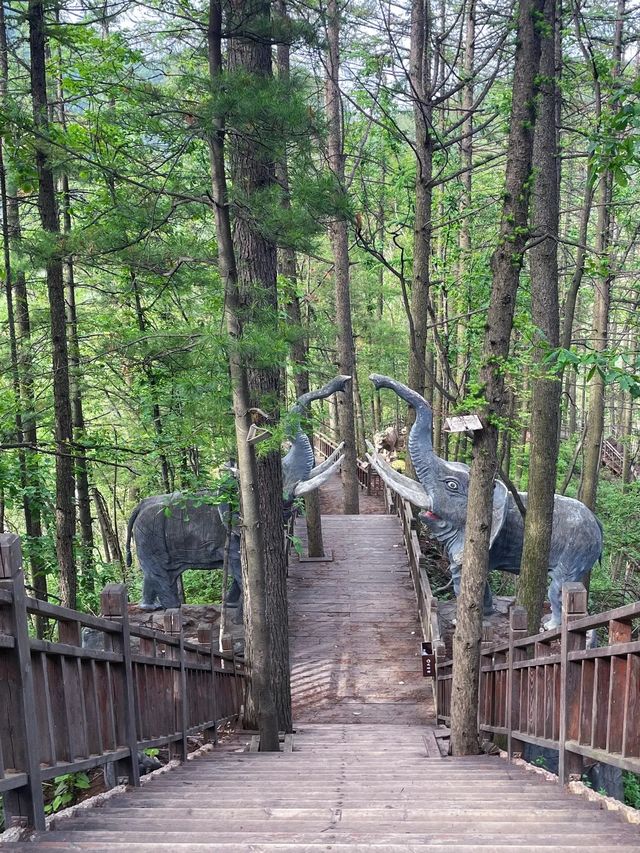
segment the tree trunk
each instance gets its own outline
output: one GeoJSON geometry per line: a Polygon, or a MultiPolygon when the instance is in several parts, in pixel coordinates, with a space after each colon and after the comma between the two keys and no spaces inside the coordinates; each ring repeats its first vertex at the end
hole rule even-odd
{"type": "MultiPolygon", "coordinates": [[[[587,415],[581,485],[577,497],[594,512],[595,508],[604,426],[605,390],[604,376],[597,369],[589,382],[589,405],[587,415]]],[[[593,324],[592,334],[593,348],[596,352],[604,352],[607,346],[608,336],[608,323],[611,292],[611,278],[608,270],[600,279],[594,293],[593,324]]],[[[607,169],[600,179],[598,190],[598,216],[596,250],[598,256],[603,262],[609,250],[611,235],[612,175],[607,169]]]]}
{"type": "Polygon", "coordinates": [[[457,604],[457,623],[454,638],[451,709],[451,734],[453,755],[475,754],[479,751],[478,716],[479,655],[482,632],[483,597],[488,571],[488,558],[491,529],[494,482],[497,466],[498,418],[504,415],[506,398],[502,365],[508,353],[523,253],[528,235],[528,214],[535,114],[536,83],[540,60],[540,35],[536,23],[542,18],[543,0],[521,0],[519,11],[504,199],[498,245],[492,257],[492,293],[486,321],[482,364],[480,376],[486,402],[483,418],[483,429],[475,433],[468,497],[468,507],[460,593],[457,604]]]}
{"type": "MultiPolygon", "coordinates": [[[[430,72],[430,15],[429,0],[412,0],[410,47],[410,80],[412,95],[415,130],[416,172],[415,189],[416,193],[413,244],[413,263],[409,328],[409,348],[408,385],[431,402],[433,395],[433,371],[427,366],[427,332],[429,312],[430,264],[432,233],[432,196],[433,142],[431,134],[432,118],[430,72]]],[[[416,415],[410,407],[407,413],[407,431],[411,426],[416,415]]],[[[414,475],[410,460],[407,454],[406,473],[410,476],[414,475]]]]}
{"type": "Polygon", "coordinates": [[[622,476],[623,492],[629,492],[629,486],[633,480],[632,463],[633,458],[631,442],[633,435],[633,405],[634,401],[631,395],[624,393],[624,400],[623,429],[623,453],[622,476]]]}
{"type": "MultiPolygon", "coordinates": [[[[263,532],[272,518],[265,519],[259,471],[254,447],[247,442],[252,404],[247,369],[244,363],[240,347],[247,315],[246,301],[251,294],[246,282],[241,295],[231,223],[225,168],[224,139],[225,134],[223,120],[215,117],[213,131],[208,138],[219,257],[218,264],[225,291],[225,318],[229,341],[229,366],[232,388],[239,471],[244,552],[243,571],[244,611],[246,642],[245,655],[250,675],[250,691],[260,733],[260,748],[264,751],[279,751],[278,726],[274,679],[274,652],[268,608],[267,575],[268,563],[263,532]]],[[[221,43],[222,35],[222,12],[220,0],[210,0],[207,36],[210,79],[214,89],[223,72],[221,43]]],[[[246,42],[242,51],[236,45],[235,63],[252,62],[252,49],[269,51],[268,46],[246,42]]],[[[272,501],[278,508],[277,528],[282,556],[284,552],[281,500],[272,501]]],[[[252,3],[246,23],[250,24],[257,12],[268,13],[268,4],[252,3]]],[[[242,180],[242,171],[236,161],[236,176],[242,180]]],[[[270,64],[263,54],[258,65],[270,64]]]]}
{"type": "MultiPolygon", "coordinates": [[[[291,344],[291,360],[295,368],[294,379],[296,399],[310,390],[309,375],[307,367],[308,347],[307,337],[302,332],[302,316],[299,299],[296,291],[297,275],[295,249],[286,246],[280,253],[280,273],[291,286],[287,308],[288,317],[293,327],[300,331],[291,344]]],[[[305,496],[305,510],[309,556],[320,557],[324,555],[319,495],[316,489],[305,496]]],[[[277,45],[277,66],[279,78],[288,80],[290,75],[290,44],[282,43],[277,45]]],[[[278,178],[283,194],[283,205],[290,210],[288,163],[285,157],[278,165],[278,178]]],[[[285,0],[277,0],[276,7],[278,15],[283,21],[289,21],[285,0]]],[[[313,431],[308,430],[309,439],[313,448],[313,431]]]]}
{"type": "MultiPolygon", "coordinates": [[[[69,365],[66,332],[65,297],[62,260],[56,251],[52,251],[46,261],[46,272],[50,317],[53,369],[53,382],[56,450],[56,551],[59,568],[60,596],[64,607],[76,608],[77,579],[73,550],[73,539],[75,531],[75,515],[74,498],[75,490],[72,448],[72,422],[70,398],[69,365]]],[[[48,104],[46,82],[46,52],[44,6],[42,0],[29,0],[28,15],[31,62],[30,72],[34,123],[37,134],[35,143],[38,178],[38,202],[41,225],[55,243],[59,242],[60,232],[53,169],[50,161],[46,142],[49,132],[48,104]]]]}
{"type": "MultiPolygon", "coordinates": [[[[141,366],[149,387],[152,410],[152,418],[157,439],[158,451],[158,457],[160,461],[162,486],[166,493],[172,492],[169,462],[163,448],[163,427],[160,407],[157,397],[157,379],[153,367],[145,360],[141,366]]],[[[139,331],[144,334],[147,329],[147,321],[138,283],[136,272],[131,269],[130,278],[134,299],[136,318],[139,331]]]]}
{"type": "Polygon", "coordinates": [[[124,570],[125,562],[121,550],[120,544],[115,527],[115,520],[112,522],[106,500],[100,491],[95,486],[92,491],[94,503],[95,504],[105,552],[106,562],[117,562],[124,570]]]}
{"type": "MultiPolygon", "coordinates": [[[[282,500],[274,500],[274,495],[282,495],[282,473],[280,452],[277,448],[257,459],[258,490],[265,551],[266,593],[266,613],[271,639],[273,693],[280,730],[292,731],[286,576],[287,572],[283,529],[282,500]]],[[[277,251],[275,243],[264,235],[253,219],[238,209],[235,216],[233,237],[238,278],[239,295],[247,323],[262,328],[262,333],[277,336],[277,251]]],[[[270,11],[269,0],[234,0],[232,7],[235,26],[229,49],[229,69],[260,78],[270,78],[272,74],[271,48],[268,40],[255,36],[268,26],[270,11]]],[[[235,190],[251,203],[251,198],[276,186],[275,163],[254,138],[246,138],[238,134],[230,151],[231,174],[235,190]]],[[[251,404],[270,414],[272,422],[277,421],[282,395],[280,369],[278,365],[257,368],[249,364],[247,374],[251,404]]]]}
{"type": "MultiPolygon", "coordinates": [[[[93,525],[89,484],[89,468],[84,447],[86,433],[81,386],[82,371],[76,305],[74,262],[72,255],[67,255],[63,262],[63,273],[66,291],[66,316],[68,333],[70,394],[71,398],[72,426],[76,450],[75,463],[75,471],[81,546],[80,553],[81,578],[84,589],[93,593],[95,585],[95,571],[93,525]]],[[[71,235],[72,229],[70,188],[67,174],[63,172],[61,176],[63,227],[65,236],[71,235]]],[[[65,100],[61,77],[58,77],[58,116],[62,128],[66,130],[65,100]]]]}
{"type": "MultiPolygon", "coordinates": [[[[340,192],[345,192],[344,144],[342,118],[342,104],[339,84],[340,62],[340,14],[337,0],[328,0],[326,10],[326,30],[327,42],[325,96],[328,136],[328,163],[340,192]]],[[[335,218],[328,227],[334,265],[336,323],[338,331],[337,345],[338,357],[338,369],[341,374],[355,376],[356,366],[351,311],[348,236],[348,223],[342,218],[335,218]]],[[[344,496],[344,514],[359,514],[359,487],[357,473],[357,458],[353,382],[347,392],[337,394],[340,440],[344,441],[342,473],[344,496]]]]}
{"type": "Polygon", "coordinates": [[[530,251],[532,316],[539,338],[535,353],[534,378],[532,383],[528,496],[521,570],[518,583],[517,602],[527,608],[529,634],[537,633],[540,625],[546,589],[552,531],[559,435],[561,392],[561,377],[544,377],[545,344],[553,348],[559,347],[558,237],[560,176],[556,122],[558,91],[557,81],[555,40],[560,24],[556,15],[556,0],[546,0],[544,5],[545,27],[540,59],[541,93],[539,97],[534,144],[533,163],[536,176],[532,202],[533,208],[533,228],[540,241],[530,251]]]}
{"type": "MultiPolygon", "coordinates": [[[[25,272],[20,269],[13,271],[12,256],[20,256],[21,230],[19,204],[10,166],[0,141],[0,168],[2,172],[3,236],[9,325],[16,396],[21,412],[16,419],[18,438],[30,446],[19,452],[20,477],[23,494],[22,502],[28,546],[29,563],[31,582],[37,598],[46,601],[48,597],[46,571],[40,548],[42,533],[41,514],[38,493],[40,488],[38,466],[33,364],[31,353],[31,331],[25,272]]],[[[7,39],[4,6],[0,5],[0,96],[3,106],[8,92],[9,73],[7,39]]],[[[42,638],[46,621],[38,616],[36,620],[37,635],[42,638]]]]}
{"type": "MultiPolygon", "coordinates": [[[[608,341],[608,327],[612,280],[609,255],[611,247],[613,178],[611,168],[606,168],[599,180],[597,195],[598,215],[595,251],[603,271],[594,292],[592,348],[595,352],[602,353],[606,350],[608,341]]],[[[602,441],[604,429],[605,383],[601,371],[595,370],[589,384],[589,407],[587,416],[582,477],[578,498],[593,511],[595,510],[602,441]]],[[[623,22],[625,14],[625,0],[618,0],[616,25],[612,55],[613,75],[619,76],[621,67],[623,22]]],[[[596,102],[602,103],[600,95],[596,102]]]]}

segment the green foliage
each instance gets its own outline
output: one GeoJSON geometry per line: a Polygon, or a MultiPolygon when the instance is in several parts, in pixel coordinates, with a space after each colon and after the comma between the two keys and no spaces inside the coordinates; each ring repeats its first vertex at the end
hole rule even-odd
{"type": "Polygon", "coordinates": [[[640,775],[627,771],[623,771],[624,800],[626,804],[631,806],[636,809],[640,809],[640,775]]]}
{"type": "Polygon", "coordinates": [[[549,351],[545,359],[545,363],[550,370],[560,373],[568,367],[579,368],[585,370],[587,382],[597,373],[601,376],[606,385],[617,384],[621,390],[629,393],[634,399],[640,396],[640,374],[638,358],[631,353],[626,353],[614,350],[606,350],[602,352],[590,351],[583,353],[559,348],[549,351]]]}
{"type": "Polygon", "coordinates": [[[45,804],[45,813],[51,814],[61,810],[77,801],[78,796],[80,792],[85,791],[90,788],[90,780],[87,774],[83,772],[70,773],[55,777],[52,784],[45,783],[45,795],[50,794],[51,800],[45,804]]]}

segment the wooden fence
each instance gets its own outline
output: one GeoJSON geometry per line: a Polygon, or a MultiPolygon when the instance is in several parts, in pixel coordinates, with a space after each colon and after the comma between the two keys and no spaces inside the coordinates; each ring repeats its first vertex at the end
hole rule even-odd
{"type": "MultiPolygon", "coordinates": [[[[384,494],[384,484],[379,475],[368,462],[357,459],[357,468],[358,480],[361,488],[366,491],[367,495],[380,496],[384,494]]],[[[326,459],[335,451],[338,446],[333,439],[322,433],[314,433],[314,449],[326,459]]]]}
{"type": "MultiPolygon", "coordinates": [[[[480,729],[490,735],[506,735],[509,756],[522,751],[525,743],[559,750],[559,779],[566,783],[570,776],[582,772],[584,758],[640,773],[640,642],[638,638],[640,602],[591,616],[586,614],[587,594],[582,584],[570,583],[563,586],[563,612],[561,628],[526,637],[526,611],[519,606],[511,609],[509,641],[500,643],[484,642],[481,650],[479,720],[480,729]],[[587,634],[593,630],[598,638],[598,647],[588,648],[587,634]]],[[[437,664],[438,720],[445,723],[450,722],[452,660],[437,664]]]]}
{"type": "MultiPolygon", "coordinates": [[[[415,527],[412,505],[385,486],[385,501],[388,514],[396,513],[399,517],[402,525],[404,542],[408,557],[411,575],[416,595],[423,640],[430,645],[430,654],[434,655],[436,663],[443,658],[445,651],[445,646],[440,630],[437,600],[432,592],[426,571],[423,565],[423,557],[415,527]]],[[[436,706],[438,712],[438,696],[434,695],[436,706]]]]}
{"type": "Polygon", "coordinates": [[[19,538],[12,533],[0,536],[0,767],[0,792],[3,796],[6,825],[21,823],[43,829],[45,823],[42,782],[63,774],[86,770],[117,761],[120,775],[126,775],[131,785],[139,785],[138,751],[168,745],[173,755],[186,759],[188,736],[200,731],[214,741],[219,721],[238,717],[243,700],[245,672],[231,654],[217,652],[212,631],[199,631],[199,644],[184,641],[179,609],[165,612],[165,633],[129,624],[127,593],[123,584],[108,585],[101,595],[102,618],[26,597],[19,538]],[[30,632],[29,613],[50,623],[47,633],[53,640],[36,639],[30,632]],[[82,644],[82,628],[90,629],[92,643],[82,644]]]}

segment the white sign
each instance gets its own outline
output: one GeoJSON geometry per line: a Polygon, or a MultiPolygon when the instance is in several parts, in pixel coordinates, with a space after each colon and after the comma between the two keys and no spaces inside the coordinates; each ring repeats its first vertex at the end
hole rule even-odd
{"type": "Polygon", "coordinates": [[[477,415],[467,415],[463,416],[456,416],[447,418],[443,430],[454,433],[469,431],[476,431],[482,429],[481,421],[477,415]]]}

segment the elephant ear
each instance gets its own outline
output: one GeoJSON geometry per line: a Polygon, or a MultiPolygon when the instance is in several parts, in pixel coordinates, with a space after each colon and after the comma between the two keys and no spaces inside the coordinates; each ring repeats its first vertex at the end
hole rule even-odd
{"type": "Polygon", "coordinates": [[[490,549],[494,542],[505,522],[508,510],[509,502],[508,503],[509,491],[505,485],[500,481],[496,480],[494,485],[493,500],[492,520],[490,538],[490,549]]]}

